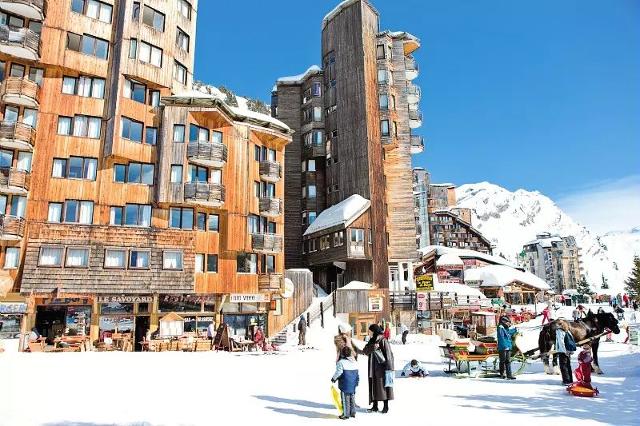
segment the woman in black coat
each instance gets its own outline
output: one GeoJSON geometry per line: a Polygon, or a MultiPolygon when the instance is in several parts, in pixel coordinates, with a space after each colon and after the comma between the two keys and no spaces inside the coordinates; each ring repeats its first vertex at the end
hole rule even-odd
{"type": "Polygon", "coordinates": [[[378,412],[378,401],[383,401],[384,405],[382,411],[383,414],[388,412],[388,401],[394,399],[393,387],[385,387],[385,371],[394,371],[394,363],[393,354],[389,342],[383,337],[383,329],[377,324],[372,324],[369,328],[369,340],[361,352],[368,356],[368,369],[369,401],[373,406],[367,411],[374,412],[378,412]],[[382,363],[374,353],[379,348],[385,360],[382,363]]]}

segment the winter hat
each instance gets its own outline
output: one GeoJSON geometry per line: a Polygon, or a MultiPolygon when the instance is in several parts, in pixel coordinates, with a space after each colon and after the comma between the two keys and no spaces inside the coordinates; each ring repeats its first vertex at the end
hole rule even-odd
{"type": "Polygon", "coordinates": [[[499,321],[501,324],[505,324],[506,325],[511,323],[510,318],[506,316],[502,316],[499,321]]]}
{"type": "Polygon", "coordinates": [[[373,332],[374,335],[381,334],[385,333],[384,332],[382,328],[377,324],[372,324],[369,326],[369,330],[373,332]]]}

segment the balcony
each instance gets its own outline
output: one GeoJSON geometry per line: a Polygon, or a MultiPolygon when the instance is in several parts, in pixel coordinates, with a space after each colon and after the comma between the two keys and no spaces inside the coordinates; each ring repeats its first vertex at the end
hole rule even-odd
{"type": "Polygon", "coordinates": [[[259,200],[259,211],[261,216],[270,217],[276,217],[282,214],[283,207],[283,203],[281,199],[270,197],[261,197],[259,200]]]}
{"type": "Polygon", "coordinates": [[[423,152],[424,150],[424,144],[423,137],[418,135],[411,135],[410,142],[411,150],[411,154],[418,154],[423,152]]]}
{"type": "Polygon", "coordinates": [[[225,186],[203,182],[190,182],[184,184],[184,198],[185,202],[196,204],[209,207],[219,207],[223,205],[225,201],[225,186]]]}
{"type": "Polygon", "coordinates": [[[408,84],[404,91],[407,96],[407,99],[410,104],[418,104],[421,98],[421,91],[420,87],[412,84],[408,84]]]}
{"type": "Polygon", "coordinates": [[[0,147],[11,149],[16,149],[24,151],[32,151],[35,143],[36,135],[36,129],[24,123],[5,121],[1,121],[0,124],[0,147]]]}
{"type": "Polygon", "coordinates": [[[221,143],[189,142],[187,149],[187,155],[190,162],[199,165],[216,168],[221,168],[226,164],[228,155],[228,150],[227,146],[221,143]]]}
{"type": "Polygon", "coordinates": [[[2,24],[0,27],[0,53],[1,53],[28,60],[39,60],[40,52],[40,35],[27,28],[17,28],[2,24]]]}
{"type": "Polygon", "coordinates": [[[411,129],[415,129],[421,127],[422,123],[423,117],[421,112],[417,110],[409,110],[409,125],[411,129]]]}
{"type": "Polygon", "coordinates": [[[0,0],[0,8],[8,12],[33,20],[43,21],[45,17],[45,0],[0,0]]]}
{"type": "Polygon", "coordinates": [[[31,108],[37,108],[39,105],[39,95],[40,89],[38,85],[34,82],[25,77],[24,78],[16,77],[9,77],[4,80],[0,86],[0,100],[5,103],[9,103],[23,106],[31,108]]]}
{"type": "Polygon", "coordinates": [[[304,145],[304,154],[306,158],[326,157],[326,148],[324,143],[320,144],[304,145]]]}
{"type": "Polygon", "coordinates": [[[366,258],[365,249],[364,243],[352,243],[348,245],[348,257],[351,258],[366,258]]]}
{"type": "Polygon", "coordinates": [[[0,168],[0,192],[7,194],[14,194],[18,195],[27,194],[29,190],[31,177],[29,172],[28,172],[14,168],[0,168]]]}
{"type": "Polygon", "coordinates": [[[281,235],[273,234],[252,234],[252,250],[256,252],[263,253],[277,253],[283,251],[283,239],[281,235]]]}
{"type": "Polygon", "coordinates": [[[413,56],[408,56],[406,57],[405,58],[405,73],[406,79],[410,81],[418,77],[419,71],[419,67],[417,62],[413,56]]]}
{"type": "Polygon", "coordinates": [[[283,280],[282,274],[277,274],[272,273],[268,274],[258,274],[258,287],[259,291],[264,292],[278,292],[282,290],[283,280]]]}
{"type": "Polygon", "coordinates": [[[259,165],[259,171],[261,179],[267,182],[274,183],[280,180],[281,176],[281,168],[280,164],[274,161],[270,161],[261,161],[259,165]]]}
{"type": "Polygon", "coordinates": [[[25,227],[26,222],[24,218],[8,215],[0,214],[0,240],[9,240],[13,241],[22,239],[24,235],[25,227]]]}

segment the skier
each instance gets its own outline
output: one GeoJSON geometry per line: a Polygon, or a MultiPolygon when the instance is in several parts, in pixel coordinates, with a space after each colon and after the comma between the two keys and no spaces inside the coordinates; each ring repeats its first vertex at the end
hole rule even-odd
{"type": "Polygon", "coordinates": [[[301,315],[297,326],[299,334],[298,343],[299,346],[305,346],[306,344],[306,333],[307,325],[308,325],[304,317],[304,315],[301,315]]]}
{"type": "Polygon", "coordinates": [[[512,349],[512,336],[517,333],[517,329],[514,326],[512,329],[510,319],[506,316],[502,316],[499,321],[498,332],[497,330],[498,342],[499,361],[500,375],[502,379],[515,380],[515,378],[512,374],[510,354],[512,349]]]}
{"type": "Polygon", "coordinates": [[[350,347],[346,346],[341,349],[340,357],[336,365],[336,370],[331,380],[333,384],[338,381],[338,387],[341,392],[341,396],[343,412],[339,419],[347,419],[351,417],[355,417],[356,410],[355,399],[355,394],[356,388],[359,383],[358,365],[353,356],[353,352],[350,347]]]}

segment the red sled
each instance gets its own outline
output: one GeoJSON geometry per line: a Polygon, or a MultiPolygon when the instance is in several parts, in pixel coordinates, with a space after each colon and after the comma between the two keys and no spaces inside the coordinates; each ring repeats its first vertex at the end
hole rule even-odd
{"type": "Polygon", "coordinates": [[[598,396],[599,392],[597,388],[592,388],[588,385],[581,383],[577,382],[572,384],[567,387],[568,392],[575,396],[584,397],[593,397],[598,396]]]}

